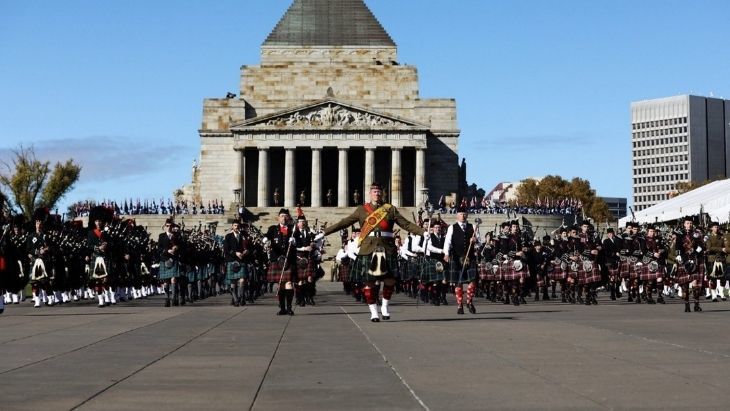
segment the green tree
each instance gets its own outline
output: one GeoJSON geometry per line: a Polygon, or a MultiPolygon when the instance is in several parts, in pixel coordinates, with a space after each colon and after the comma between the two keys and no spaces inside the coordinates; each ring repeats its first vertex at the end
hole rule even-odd
{"type": "Polygon", "coordinates": [[[46,207],[52,210],[58,201],[72,188],[80,176],[81,166],[70,159],[63,163],[58,162],[52,167],[49,161],[37,160],[33,146],[25,148],[21,145],[18,149],[12,151],[11,160],[3,160],[2,164],[5,169],[0,175],[0,184],[9,199],[10,207],[16,209],[30,219],[34,210],[39,207],[46,207]]]}

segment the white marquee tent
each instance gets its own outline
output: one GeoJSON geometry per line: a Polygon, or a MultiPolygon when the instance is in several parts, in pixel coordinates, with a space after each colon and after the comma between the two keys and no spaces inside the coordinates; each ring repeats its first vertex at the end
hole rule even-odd
{"type": "MultiPolygon", "coordinates": [[[[700,210],[709,215],[712,221],[718,221],[726,224],[730,218],[730,179],[720,180],[716,181],[668,200],[659,203],[651,207],[635,213],[635,220],[640,223],[650,223],[670,221],[679,219],[687,215],[698,215],[700,210]]],[[[630,214],[618,221],[622,227],[633,218],[630,214]]]]}

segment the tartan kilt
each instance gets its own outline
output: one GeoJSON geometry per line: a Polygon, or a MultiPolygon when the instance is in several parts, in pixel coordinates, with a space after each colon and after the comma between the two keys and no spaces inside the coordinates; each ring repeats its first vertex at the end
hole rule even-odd
{"type": "Polygon", "coordinates": [[[415,278],[419,278],[421,274],[421,266],[425,258],[421,256],[416,256],[414,257],[409,257],[405,263],[405,277],[409,279],[415,278]]]}
{"type": "Polygon", "coordinates": [[[178,277],[181,275],[180,270],[180,263],[175,260],[171,268],[166,266],[165,261],[161,261],[159,267],[159,271],[158,278],[161,280],[165,280],[178,277]]]}
{"type": "Polygon", "coordinates": [[[524,278],[528,278],[530,275],[527,264],[523,264],[523,269],[519,271],[515,271],[512,260],[502,262],[500,265],[501,279],[503,281],[513,281],[518,280],[524,278]]]}
{"type": "Polygon", "coordinates": [[[674,280],[679,284],[685,284],[689,283],[693,281],[704,282],[705,274],[705,268],[704,264],[698,264],[697,270],[693,273],[687,273],[684,267],[685,266],[681,264],[676,265],[676,274],[674,280]]]}
{"type": "Polygon", "coordinates": [[[479,276],[478,270],[474,268],[473,263],[470,262],[469,266],[464,271],[462,275],[462,265],[460,260],[455,258],[451,258],[449,262],[448,268],[445,272],[445,278],[448,282],[457,284],[471,282],[477,280],[479,276]]]}
{"type": "Polygon", "coordinates": [[[300,280],[305,280],[309,277],[315,277],[314,271],[316,267],[312,259],[305,258],[301,257],[297,257],[297,275],[300,280]]]}
{"type": "Polygon", "coordinates": [[[561,264],[559,261],[557,262],[552,262],[553,270],[551,270],[553,271],[548,273],[548,278],[554,281],[562,281],[566,279],[567,277],[567,273],[566,271],[562,269],[561,264]]]}
{"type": "Polygon", "coordinates": [[[284,266],[285,260],[283,256],[278,259],[270,261],[267,271],[266,278],[266,282],[271,283],[276,283],[281,280],[283,282],[296,281],[296,278],[292,278],[292,272],[291,267],[282,273],[284,266]]]}
{"type": "Polygon", "coordinates": [[[500,276],[500,272],[499,265],[495,266],[498,268],[495,271],[482,265],[480,265],[478,270],[479,272],[479,277],[481,281],[495,281],[499,280],[500,276]]]}
{"type": "Polygon", "coordinates": [[[373,276],[369,274],[371,259],[372,255],[358,255],[350,273],[351,281],[360,283],[364,282],[381,280],[387,278],[398,278],[398,272],[397,257],[395,253],[386,253],[386,260],[390,273],[383,276],[373,276]]]}
{"type": "Polygon", "coordinates": [[[619,264],[619,268],[620,276],[623,278],[636,278],[637,274],[635,273],[634,266],[636,264],[632,264],[630,260],[626,260],[624,261],[620,261],[619,264]]]}
{"type": "Polygon", "coordinates": [[[445,271],[446,267],[442,264],[443,270],[440,272],[437,271],[437,264],[439,260],[428,257],[425,257],[421,262],[421,268],[420,277],[421,281],[426,283],[433,282],[439,282],[445,280],[445,271]]]}
{"type": "Polygon", "coordinates": [[[234,262],[226,262],[226,282],[230,284],[230,282],[235,280],[242,279],[248,279],[249,275],[250,275],[249,270],[249,265],[242,263],[240,263],[240,269],[237,273],[233,271],[234,262]]]}
{"type": "Polygon", "coordinates": [[[350,280],[350,273],[351,267],[350,260],[349,258],[347,259],[343,259],[343,261],[338,264],[338,281],[341,282],[349,282],[350,280]]]}
{"type": "Polygon", "coordinates": [[[621,272],[621,266],[620,261],[617,261],[615,266],[608,262],[605,264],[606,272],[608,272],[608,275],[614,277],[619,277],[621,272]]]}
{"type": "Polygon", "coordinates": [[[664,266],[659,266],[656,272],[651,272],[648,265],[644,265],[638,274],[640,280],[645,281],[652,281],[664,277],[664,266]]]}
{"type": "Polygon", "coordinates": [[[601,281],[600,269],[594,265],[593,269],[589,271],[585,271],[582,267],[578,271],[578,284],[583,285],[592,284],[601,281]]]}

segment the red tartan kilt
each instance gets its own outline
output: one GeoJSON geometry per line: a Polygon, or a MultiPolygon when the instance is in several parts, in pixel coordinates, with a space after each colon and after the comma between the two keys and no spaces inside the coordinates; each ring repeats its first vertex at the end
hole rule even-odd
{"type": "Polygon", "coordinates": [[[546,282],[544,274],[538,274],[536,277],[536,286],[539,287],[544,287],[546,284],[546,282]]]}
{"type": "Polygon", "coordinates": [[[496,273],[490,269],[485,268],[480,266],[479,271],[479,276],[481,281],[497,281],[499,278],[499,268],[496,273]]]}
{"type": "Polygon", "coordinates": [[[276,283],[280,281],[285,282],[292,281],[291,276],[291,269],[286,270],[282,276],[282,271],[283,267],[282,262],[276,261],[271,261],[267,270],[266,281],[270,283],[276,283]]]}
{"type": "Polygon", "coordinates": [[[582,284],[582,285],[595,283],[601,281],[601,277],[600,272],[598,268],[594,268],[590,271],[586,271],[582,269],[577,272],[578,276],[578,284],[582,284]]]}
{"type": "Polygon", "coordinates": [[[698,264],[698,268],[693,274],[687,273],[683,265],[679,264],[677,267],[677,274],[674,280],[679,284],[686,284],[696,280],[696,281],[700,281],[705,282],[705,269],[704,264],[698,264]]]}
{"type": "Polygon", "coordinates": [[[650,271],[648,266],[646,264],[639,273],[639,279],[645,281],[650,281],[658,279],[663,277],[664,267],[660,266],[658,270],[654,272],[650,271]]]}
{"type": "Polygon", "coordinates": [[[623,278],[636,278],[639,276],[635,270],[635,264],[628,260],[619,262],[619,266],[620,276],[623,278]]]}
{"type": "Polygon", "coordinates": [[[314,277],[314,273],[315,265],[311,259],[301,258],[297,258],[297,275],[300,280],[305,280],[309,277],[314,277]]]}
{"type": "Polygon", "coordinates": [[[513,281],[529,277],[529,272],[526,266],[520,271],[515,271],[512,262],[505,262],[500,264],[501,280],[504,281],[513,281]]]}
{"type": "Polygon", "coordinates": [[[348,263],[340,263],[338,267],[338,281],[343,282],[349,282],[350,278],[350,272],[351,266],[350,268],[349,260],[348,263]]]}
{"type": "Polygon", "coordinates": [[[548,278],[554,281],[561,281],[566,279],[567,277],[567,272],[562,269],[559,263],[553,263],[553,269],[552,271],[548,273],[548,278]]]}

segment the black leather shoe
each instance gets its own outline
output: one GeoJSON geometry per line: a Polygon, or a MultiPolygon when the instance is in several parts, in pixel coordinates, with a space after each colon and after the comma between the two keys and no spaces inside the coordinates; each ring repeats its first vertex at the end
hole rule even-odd
{"type": "Polygon", "coordinates": [[[294,312],[290,307],[287,312],[289,316],[293,316],[294,314],[294,312]]]}
{"type": "Polygon", "coordinates": [[[476,314],[476,309],[473,303],[471,303],[467,305],[468,309],[471,314],[476,314]]]}
{"type": "Polygon", "coordinates": [[[699,304],[700,303],[695,303],[694,307],[694,311],[697,312],[701,312],[703,311],[699,304]]]}
{"type": "Polygon", "coordinates": [[[283,315],[287,315],[289,313],[285,310],[281,309],[281,310],[277,312],[278,317],[279,316],[283,315]]]}
{"type": "Polygon", "coordinates": [[[380,319],[378,318],[371,318],[371,322],[378,323],[376,322],[380,322],[380,319]]]}
{"type": "Polygon", "coordinates": [[[690,305],[689,303],[685,303],[685,312],[691,312],[690,305]]]}
{"type": "Polygon", "coordinates": [[[382,318],[384,320],[390,320],[390,316],[383,315],[382,318]]]}
{"type": "Polygon", "coordinates": [[[457,314],[464,314],[464,311],[463,306],[459,306],[457,310],[457,314]]]}

